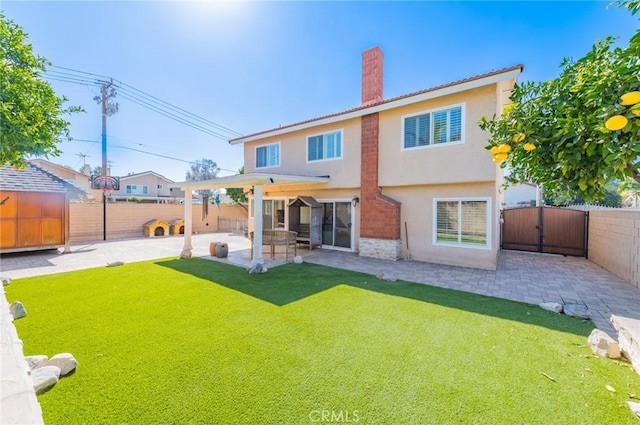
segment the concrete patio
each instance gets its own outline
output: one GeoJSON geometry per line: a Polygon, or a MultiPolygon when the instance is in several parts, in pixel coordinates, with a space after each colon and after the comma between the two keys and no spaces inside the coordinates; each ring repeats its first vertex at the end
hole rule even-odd
{"type": "MultiPolygon", "coordinates": [[[[441,265],[412,261],[391,261],[360,257],[354,253],[317,249],[311,251],[300,246],[297,251],[308,262],[373,274],[385,273],[399,279],[534,304],[542,302],[581,303],[586,305],[596,326],[613,336],[617,334],[610,322],[611,314],[640,320],[640,289],[634,287],[598,266],[583,258],[509,251],[501,252],[497,271],[490,271],[441,265]]],[[[121,261],[126,263],[178,256],[182,249],[183,237],[157,237],[128,239],[72,244],[71,254],[62,254],[58,251],[45,251],[5,254],[0,257],[0,277],[19,278],[104,266],[110,263],[121,261]]],[[[250,241],[243,236],[222,233],[192,235],[193,256],[219,261],[243,267],[250,266],[250,241]],[[230,255],[222,260],[209,255],[209,246],[211,242],[228,243],[230,255]]],[[[263,250],[266,268],[274,267],[285,263],[284,254],[278,254],[274,261],[269,258],[267,247],[263,250]]]]}

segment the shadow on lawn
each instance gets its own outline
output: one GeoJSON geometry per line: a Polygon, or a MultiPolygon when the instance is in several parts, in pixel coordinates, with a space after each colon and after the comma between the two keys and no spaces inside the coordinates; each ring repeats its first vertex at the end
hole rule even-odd
{"type": "Polygon", "coordinates": [[[289,264],[270,269],[268,273],[259,275],[250,275],[242,268],[212,261],[195,258],[187,261],[178,259],[155,262],[156,264],[201,278],[278,306],[282,306],[313,295],[338,285],[347,285],[384,294],[407,298],[471,312],[540,326],[559,331],[588,336],[594,326],[590,321],[584,321],[544,311],[538,307],[513,301],[405,281],[391,283],[380,281],[373,275],[307,263],[299,265],[289,264]]]}

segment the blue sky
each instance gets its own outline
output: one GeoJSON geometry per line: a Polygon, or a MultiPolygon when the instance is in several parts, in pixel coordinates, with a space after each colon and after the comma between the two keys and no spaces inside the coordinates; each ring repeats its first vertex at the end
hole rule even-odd
{"type": "MultiPolygon", "coordinates": [[[[520,80],[544,81],[558,76],[561,58],[584,56],[595,40],[612,34],[625,44],[638,27],[638,18],[605,2],[228,2],[34,2],[1,0],[0,10],[28,33],[35,52],[58,66],[113,77],[131,86],[243,134],[255,132],[355,107],[360,103],[361,52],[378,45],[385,54],[384,95],[389,98],[517,64],[526,65],[520,80]]],[[[203,158],[215,160],[227,176],[242,165],[242,148],[200,132],[119,97],[119,112],[108,119],[108,159],[113,162],[112,175],[152,170],[181,182],[191,161],[203,158]],[[131,150],[150,151],[182,160],[170,160],[131,150]]],[[[71,116],[71,135],[76,139],[100,141],[101,127],[100,107],[92,100],[99,92],[98,87],[51,81],[56,93],[69,97],[69,104],[82,106],[87,112],[71,116]]],[[[101,149],[98,143],[75,141],[61,143],[63,156],[51,160],[77,169],[83,163],[78,154],[88,154],[86,161],[93,166],[101,164],[101,149]]]]}

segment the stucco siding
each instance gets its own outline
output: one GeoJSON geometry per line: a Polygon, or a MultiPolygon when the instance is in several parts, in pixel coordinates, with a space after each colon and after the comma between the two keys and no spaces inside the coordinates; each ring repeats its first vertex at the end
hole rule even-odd
{"type": "Polygon", "coordinates": [[[311,176],[330,175],[331,181],[326,185],[331,188],[340,187],[358,187],[360,183],[360,118],[354,118],[329,125],[319,126],[276,137],[266,138],[260,141],[244,143],[245,167],[245,172],[262,172],[311,176]],[[342,158],[307,162],[307,136],[342,130],[342,158]],[[280,167],[256,168],[256,147],[279,142],[280,144],[280,167]]]}
{"type": "Polygon", "coordinates": [[[380,185],[385,186],[496,181],[496,166],[485,147],[489,135],[480,129],[477,123],[482,116],[492,117],[496,109],[496,85],[492,85],[414,104],[380,113],[380,154],[379,159],[380,185]],[[463,120],[464,118],[463,143],[450,143],[407,149],[403,149],[403,140],[402,125],[404,116],[460,104],[464,105],[463,120]]]}
{"type": "Polygon", "coordinates": [[[468,267],[487,269],[495,269],[497,264],[497,257],[499,244],[498,233],[498,225],[499,211],[495,195],[494,185],[490,183],[479,183],[475,184],[439,185],[383,188],[383,193],[397,200],[402,203],[401,218],[401,233],[403,244],[403,250],[402,257],[407,257],[407,231],[409,236],[409,257],[414,260],[468,267]],[[463,247],[433,245],[433,222],[434,218],[433,203],[434,198],[489,198],[490,208],[490,244],[488,248],[463,247]]]}

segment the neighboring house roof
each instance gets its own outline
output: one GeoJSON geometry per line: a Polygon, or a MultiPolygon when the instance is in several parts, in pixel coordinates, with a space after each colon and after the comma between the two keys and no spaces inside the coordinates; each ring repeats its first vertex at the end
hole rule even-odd
{"type": "Polygon", "coordinates": [[[228,140],[230,144],[238,144],[260,139],[265,137],[278,135],[315,126],[357,117],[414,103],[486,85],[493,84],[506,78],[513,78],[520,74],[524,68],[522,64],[441,85],[370,104],[357,107],[340,112],[298,122],[228,140]]]}
{"type": "Polygon", "coordinates": [[[83,191],[55,175],[33,164],[28,163],[26,168],[18,169],[11,166],[6,166],[0,167],[0,189],[8,191],[27,191],[50,192],[68,192],[72,198],[83,198],[87,196],[83,191]]]}
{"type": "Polygon", "coordinates": [[[39,158],[35,158],[37,159],[32,159],[28,161],[28,162],[33,164],[41,168],[46,169],[52,172],[51,169],[54,169],[72,173],[77,176],[85,178],[88,180],[91,177],[68,166],[65,166],[51,162],[47,160],[39,158]]]}
{"type": "Polygon", "coordinates": [[[120,181],[124,180],[138,177],[146,175],[153,175],[166,181],[170,183],[174,183],[174,181],[163,176],[155,172],[151,171],[140,172],[142,173],[128,174],[130,175],[120,177],[120,181]]]}

